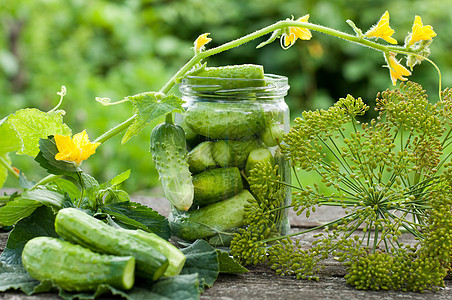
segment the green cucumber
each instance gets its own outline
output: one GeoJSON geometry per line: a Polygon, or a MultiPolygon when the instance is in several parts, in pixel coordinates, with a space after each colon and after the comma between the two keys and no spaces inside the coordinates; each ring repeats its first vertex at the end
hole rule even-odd
{"type": "Polygon", "coordinates": [[[244,169],[248,155],[252,150],[257,149],[261,147],[261,142],[257,138],[253,137],[251,138],[236,140],[220,140],[215,142],[212,148],[212,155],[217,164],[224,167],[229,166],[237,167],[240,169],[244,169]]]}
{"type": "MultiPolygon", "coordinates": [[[[131,230],[119,229],[113,227],[89,215],[83,211],[75,208],[65,208],[58,211],[55,221],[55,230],[61,237],[70,242],[75,243],[99,253],[123,256],[133,256],[137,262],[136,270],[138,275],[156,280],[164,274],[169,264],[167,257],[156,249],[154,243],[150,243],[145,239],[140,238],[133,234],[130,234],[131,230]]],[[[169,243],[161,238],[160,243],[169,243]]]]}
{"type": "Polygon", "coordinates": [[[263,65],[244,64],[242,65],[233,65],[217,67],[207,67],[189,75],[187,78],[188,83],[192,85],[200,85],[204,86],[209,85],[218,85],[221,90],[228,90],[252,87],[258,87],[265,86],[264,73],[263,65]]]}
{"type": "Polygon", "coordinates": [[[177,247],[163,239],[157,235],[153,233],[146,232],[142,230],[127,230],[127,233],[138,238],[146,242],[159,252],[165,255],[168,259],[169,263],[168,267],[163,275],[163,277],[175,276],[180,274],[186,260],[185,254],[180,251],[177,247]]]}
{"type": "Polygon", "coordinates": [[[279,145],[283,140],[284,135],[284,131],[278,123],[271,123],[261,132],[260,137],[264,144],[269,147],[273,147],[279,145]]]}
{"type": "Polygon", "coordinates": [[[261,131],[265,128],[266,122],[265,115],[260,105],[255,102],[243,103],[219,102],[195,102],[186,111],[184,120],[191,130],[203,136],[213,139],[238,139],[251,136],[261,131]]]}
{"type": "Polygon", "coordinates": [[[273,156],[270,151],[266,148],[260,148],[258,149],[252,150],[248,156],[246,163],[245,169],[245,173],[248,177],[249,175],[249,171],[254,168],[255,168],[258,163],[265,162],[269,162],[271,166],[275,166],[275,160],[273,156]]]}
{"type": "Polygon", "coordinates": [[[165,196],[170,203],[178,209],[186,211],[192,206],[194,191],[192,182],[192,178],[186,158],[187,152],[185,134],[183,129],[179,126],[171,123],[166,122],[155,126],[151,133],[150,142],[150,148],[156,168],[159,174],[159,179],[162,185],[165,196]]]}
{"type": "Polygon", "coordinates": [[[213,141],[206,141],[199,144],[193,149],[188,153],[187,161],[189,165],[189,168],[192,173],[199,173],[207,169],[216,167],[217,165],[212,155],[212,151],[213,141]]]}
{"type": "Polygon", "coordinates": [[[22,263],[32,278],[39,280],[39,281],[50,280],[65,290],[73,292],[90,291],[95,291],[99,285],[108,284],[116,288],[126,290],[132,288],[134,281],[135,260],[133,256],[115,256],[96,253],[79,245],[75,245],[69,242],[50,237],[46,237],[42,236],[31,239],[26,243],[22,253],[22,263]]]}
{"type": "Polygon", "coordinates": [[[226,167],[231,165],[232,150],[230,148],[227,140],[217,140],[212,146],[211,153],[213,158],[218,165],[222,167],[226,167]]]}
{"type": "Polygon", "coordinates": [[[243,190],[242,192],[228,199],[192,211],[184,212],[173,210],[168,218],[173,234],[182,239],[188,241],[193,241],[197,239],[203,239],[213,236],[218,233],[230,232],[239,227],[244,226],[244,221],[245,207],[252,201],[256,201],[252,195],[248,190],[243,190]]]}
{"type": "Polygon", "coordinates": [[[226,199],[238,193],[243,190],[243,183],[239,169],[235,167],[227,167],[225,168],[217,168],[208,170],[193,176],[194,191],[194,206],[202,206],[226,199]]]}

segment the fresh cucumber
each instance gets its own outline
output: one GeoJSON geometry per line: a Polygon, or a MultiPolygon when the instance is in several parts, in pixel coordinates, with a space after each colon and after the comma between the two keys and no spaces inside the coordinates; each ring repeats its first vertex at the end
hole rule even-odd
{"type": "Polygon", "coordinates": [[[256,137],[247,138],[238,140],[220,140],[215,142],[212,148],[212,156],[219,166],[230,166],[237,167],[240,169],[244,169],[248,155],[252,150],[257,149],[261,147],[261,143],[256,137]]]}
{"type": "Polygon", "coordinates": [[[216,167],[217,165],[212,155],[212,151],[213,141],[206,141],[199,144],[193,149],[188,153],[187,161],[189,165],[189,170],[193,173],[199,173],[207,169],[216,167]]]}
{"type": "Polygon", "coordinates": [[[153,233],[146,232],[141,230],[129,230],[124,229],[129,234],[145,242],[146,242],[159,252],[165,255],[168,259],[169,263],[168,267],[163,275],[163,277],[175,276],[180,274],[186,260],[186,256],[176,247],[172,244],[164,240],[157,235],[153,233]]]}
{"type": "Polygon", "coordinates": [[[229,232],[244,225],[244,219],[245,207],[252,201],[256,201],[252,195],[248,190],[243,190],[242,192],[228,199],[192,211],[184,212],[173,210],[168,218],[173,234],[183,240],[190,241],[207,238],[219,233],[229,232]]]}
{"type": "Polygon", "coordinates": [[[255,102],[245,103],[217,102],[195,102],[186,110],[184,122],[195,132],[203,136],[213,139],[238,139],[251,136],[259,132],[265,128],[265,115],[260,105],[255,102]]]}
{"type": "Polygon", "coordinates": [[[284,131],[278,123],[271,123],[261,132],[260,137],[264,144],[269,147],[273,147],[279,145],[283,140],[284,135],[284,131]]]}
{"type": "MultiPolygon", "coordinates": [[[[89,215],[81,210],[74,208],[63,208],[57,213],[55,221],[55,230],[61,237],[70,242],[75,243],[99,253],[123,256],[133,256],[137,264],[136,268],[138,275],[156,280],[164,274],[169,264],[167,257],[156,249],[156,243],[149,243],[148,239],[143,239],[131,233],[131,230],[117,229],[89,215]]],[[[169,243],[161,238],[159,243],[169,243]]]]}
{"type": "Polygon", "coordinates": [[[266,148],[261,148],[253,150],[249,153],[246,163],[245,170],[245,174],[248,176],[251,169],[255,168],[257,164],[262,162],[266,162],[270,163],[271,167],[275,165],[275,160],[271,152],[266,148]]]}
{"type": "Polygon", "coordinates": [[[226,167],[231,165],[232,150],[230,148],[227,140],[218,140],[212,145],[211,154],[213,158],[218,165],[222,167],[226,167]]]}
{"type": "Polygon", "coordinates": [[[96,253],[79,245],[75,245],[69,242],[50,237],[46,237],[42,236],[31,239],[26,243],[22,253],[22,261],[23,265],[30,275],[32,277],[40,281],[50,280],[65,290],[78,292],[96,290],[99,285],[104,284],[108,284],[116,288],[126,290],[132,288],[134,281],[135,260],[133,256],[115,256],[96,253]]]}
{"type": "Polygon", "coordinates": [[[224,168],[217,168],[208,170],[193,176],[194,191],[194,206],[202,206],[226,199],[238,193],[243,190],[243,185],[241,175],[239,169],[235,167],[228,167],[224,168]]]}
{"type": "Polygon", "coordinates": [[[244,64],[242,65],[233,65],[217,67],[207,67],[198,71],[198,72],[190,74],[187,78],[189,84],[194,85],[201,85],[205,87],[207,85],[218,85],[221,90],[228,90],[252,87],[260,87],[265,85],[263,65],[244,64]]]}
{"type": "Polygon", "coordinates": [[[156,168],[159,174],[159,178],[162,185],[165,196],[172,205],[178,209],[186,211],[192,206],[194,191],[191,174],[189,170],[189,166],[186,160],[187,150],[184,130],[180,126],[167,122],[155,126],[151,133],[150,142],[150,148],[156,168]]]}

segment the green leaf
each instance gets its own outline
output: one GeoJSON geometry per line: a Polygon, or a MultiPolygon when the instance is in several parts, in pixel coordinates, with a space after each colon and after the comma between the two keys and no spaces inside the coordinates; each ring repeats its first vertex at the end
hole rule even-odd
{"type": "Polygon", "coordinates": [[[32,294],[35,288],[40,282],[34,279],[33,279],[23,267],[22,265],[9,265],[1,261],[0,262],[0,293],[11,289],[20,290],[28,295],[32,294]]]}
{"type": "Polygon", "coordinates": [[[144,93],[127,97],[134,104],[134,113],[138,116],[129,127],[122,140],[122,144],[126,142],[132,137],[140,132],[143,128],[154,120],[158,118],[174,112],[183,112],[182,104],[185,103],[178,97],[174,95],[164,95],[160,93],[152,92],[144,93]]]}
{"type": "Polygon", "coordinates": [[[13,200],[8,202],[7,202],[5,206],[0,207],[0,226],[7,226],[15,224],[22,219],[27,217],[33,213],[37,207],[43,204],[36,200],[17,198],[13,200]]]}
{"type": "Polygon", "coordinates": [[[219,261],[219,272],[221,273],[236,274],[248,273],[250,271],[244,267],[227,252],[219,249],[216,249],[219,261]]]}
{"type": "Polygon", "coordinates": [[[114,187],[120,184],[126,180],[130,177],[131,170],[130,169],[116,176],[112,179],[109,181],[109,185],[114,187]]]}
{"type": "Polygon", "coordinates": [[[155,233],[166,240],[170,239],[171,233],[169,224],[167,219],[159,214],[151,208],[134,202],[123,202],[119,203],[112,203],[101,207],[102,211],[110,215],[118,225],[127,228],[138,228],[146,231],[155,233]]]}
{"type": "Polygon", "coordinates": [[[30,239],[40,236],[45,236],[58,237],[58,236],[54,228],[54,219],[55,217],[52,209],[45,206],[41,206],[34,211],[30,216],[21,220],[15,225],[13,230],[11,231],[4,251],[0,256],[0,260],[7,265],[21,265],[21,256],[23,248],[30,239]]]}
{"type": "Polygon", "coordinates": [[[40,165],[42,167],[52,174],[59,175],[65,175],[74,177],[76,172],[80,172],[82,170],[73,162],[66,161],[60,160],[56,160],[55,155],[59,152],[54,139],[53,136],[49,136],[47,139],[41,138],[39,141],[39,152],[35,159],[40,165]]]}
{"type": "Polygon", "coordinates": [[[20,172],[19,175],[19,183],[20,187],[24,188],[25,189],[29,189],[35,185],[37,183],[34,181],[28,181],[23,172],[20,172]]]}
{"type": "MultiPolygon", "coordinates": [[[[192,300],[199,299],[200,297],[199,281],[198,274],[188,274],[186,275],[182,275],[162,278],[153,284],[150,290],[153,294],[160,297],[154,299],[176,299],[192,300]]],[[[145,298],[148,299],[153,299],[155,298],[145,298]]]]}
{"type": "Polygon", "coordinates": [[[67,125],[63,123],[62,113],[46,113],[34,108],[28,108],[20,110],[9,116],[6,122],[12,126],[18,134],[22,141],[22,148],[16,153],[21,154],[25,154],[34,157],[39,153],[39,140],[43,138],[47,138],[48,136],[57,134],[69,136],[71,135],[71,130],[67,125]]]}
{"type": "Polygon", "coordinates": [[[58,189],[67,193],[71,199],[76,199],[80,198],[81,194],[81,192],[77,186],[73,181],[61,178],[56,179],[52,182],[58,187],[58,189]]]}
{"type": "Polygon", "coordinates": [[[6,122],[5,123],[6,118],[0,121],[0,155],[10,152],[14,152],[20,149],[21,149],[22,143],[22,142],[17,133],[11,125],[6,122]]]}
{"type": "Polygon", "coordinates": [[[27,217],[33,213],[37,207],[43,205],[51,207],[55,210],[61,209],[64,203],[67,199],[66,196],[58,192],[49,190],[41,188],[24,192],[12,201],[7,202],[5,206],[0,207],[0,226],[7,226],[16,224],[20,220],[27,217]]]}
{"type": "Polygon", "coordinates": [[[64,203],[67,199],[65,195],[60,192],[55,191],[42,188],[36,188],[36,189],[28,191],[23,192],[20,196],[20,198],[28,200],[34,200],[39,202],[44,205],[49,206],[57,210],[62,208],[64,203]]]}
{"type": "Polygon", "coordinates": [[[203,240],[196,240],[193,244],[188,247],[181,250],[186,256],[186,261],[184,266],[182,270],[181,269],[181,274],[190,274],[197,273],[199,274],[200,288],[202,291],[204,287],[212,287],[217,278],[220,270],[218,255],[215,248],[214,248],[205,241],[203,240]]]}
{"type": "Polygon", "coordinates": [[[116,190],[112,189],[108,188],[110,189],[105,190],[104,199],[104,204],[110,204],[117,203],[128,202],[130,201],[130,197],[128,193],[122,190],[116,190]]]}

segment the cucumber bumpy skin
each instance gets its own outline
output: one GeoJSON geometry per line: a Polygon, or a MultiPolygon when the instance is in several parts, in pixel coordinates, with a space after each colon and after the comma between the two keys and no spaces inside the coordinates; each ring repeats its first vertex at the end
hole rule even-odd
{"type": "Polygon", "coordinates": [[[167,200],[178,210],[187,211],[191,206],[193,202],[194,190],[191,173],[189,170],[189,166],[186,160],[187,153],[186,140],[184,131],[180,126],[166,122],[155,126],[151,133],[150,142],[150,148],[156,168],[159,174],[159,178],[163,188],[167,200]]]}
{"type": "Polygon", "coordinates": [[[218,233],[230,232],[244,225],[245,206],[251,202],[256,201],[252,195],[248,190],[243,190],[242,192],[228,199],[212,204],[206,206],[194,211],[182,212],[173,210],[168,218],[173,234],[182,239],[188,241],[193,241],[197,239],[202,239],[213,236],[218,233]]]}
{"type": "Polygon", "coordinates": [[[261,143],[256,137],[247,138],[238,140],[220,140],[213,143],[212,150],[212,156],[217,163],[219,165],[223,167],[229,166],[233,167],[237,167],[240,169],[244,169],[248,155],[252,150],[257,149],[261,147],[261,143]]]}
{"type": "Polygon", "coordinates": [[[168,258],[169,264],[167,269],[163,275],[163,277],[175,276],[180,274],[186,260],[185,254],[179,250],[176,246],[164,240],[156,234],[143,231],[144,230],[130,230],[124,229],[130,234],[146,242],[158,251],[164,254],[168,258]]]}
{"type": "Polygon", "coordinates": [[[132,288],[134,281],[135,259],[131,256],[115,256],[96,253],[79,245],[75,245],[69,242],[50,237],[35,237],[27,242],[22,253],[22,262],[25,268],[29,273],[31,277],[41,281],[46,280],[50,280],[65,290],[78,292],[85,291],[95,291],[100,284],[108,284],[116,288],[126,290],[132,288]]]}
{"type": "Polygon", "coordinates": [[[217,165],[212,155],[212,151],[213,141],[205,141],[200,143],[188,153],[188,157],[187,161],[189,165],[189,170],[194,173],[199,173],[206,170],[206,169],[215,168],[217,165]]]}
{"type": "Polygon", "coordinates": [[[238,139],[251,136],[263,130],[266,124],[264,111],[260,105],[256,102],[244,103],[229,101],[231,102],[197,102],[192,104],[185,113],[184,120],[191,130],[203,136],[213,139],[238,139]]]}
{"type": "Polygon", "coordinates": [[[194,203],[195,206],[202,206],[214,203],[228,198],[238,193],[243,190],[243,184],[241,175],[239,169],[235,167],[228,167],[224,168],[217,168],[205,171],[201,173],[194,175],[193,182],[195,190],[194,203]]]}
{"type": "MultiPolygon", "coordinates": [[[[155,280],[161,277],[165,272],[169,264],[167,257],[154,248],[156,246],[148,242],[129,233],[129,230],[121,229],[117,229],[91,216],[79,209],[73,208],[65,208],[58,211],[55,221],[55,230],[61,237],[70,242],[80,245],[98,253],[122,256],[133,256],[136,261],[136,271],[137,275],[155,280]]],[[[161,239],[161,243],[169,243],[161,239]]]]}

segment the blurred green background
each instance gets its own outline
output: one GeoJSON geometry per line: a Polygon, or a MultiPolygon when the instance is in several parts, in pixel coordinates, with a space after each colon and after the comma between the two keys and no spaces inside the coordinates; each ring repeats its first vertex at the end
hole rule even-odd
{"type": "MultiPolygon", "coordinates": [[[[129,103],[117,106],[105,107],[96,102],[94,97],[108,97],[115,100],[141,92],[157,90],[191,57],[193,42],[200,33],[210,32],[213,40],[208,46],[213,47],[244,35],[280,20],[293,16],[297,18],[309,13],[311,22],[354,33],[345,21],[349,18],[364,31],[377,22],[386,9],[390,12],[390,25],[397,32],[393,35],[401,44],[411,28],[415,15],[422,16],[424,24],[432,25],[438,36],[434,38],[430,56],[442,70],[444,88],[452,85],[452,41],[449,36],[452,26],[452,0],[401,0],[397,1],[375,0],[348,1],[314,0],[186,0],[182,1],[122,0],[0,0],[0,119],[21,108],[34,107],[47,111],[53,108],[59,100],[57,93],[64,84],[68,89],[62,107],[66,112],[65,121],[75,133],[86,129],[92,139],[131,116],[133,108],[129,103]]],[[[372,106],[377,92],[392,87],[382,54],[377,52],[318,33],[314,32],[312,41],[299,41],[289,50],[282,50],[278,41],[261,49],[254,49],[264,38],[210,58],[208,62],[210,66],[246,63],[262,64],[267,72],[288,76],[291,89],[286,99],[291,109],[292,119],[307,109],[326,108],[339,98],[348,94],[365,99],[372,106]]],[[[125,187],[130,193],[151,188],[158,184],[157,176],[148,151],[148,142],[151,126],[124,145],[120,144],[120,135],[98,148],[97,154],[83,164],[84,169],[101,181],[107,180],[130,167],[132,174],[125,187]]],[[[438,77],[435,69],[427,62],[415,67],[411,80],[421,83],[434,100],[437,93],[438,77]]],[[[11,155],[14,165],[24,171],[31,181],[46,175],[31,158],[11,155]]],[[[5,186],[17,186],[16,182],[10,177],[5,186]]]]}

